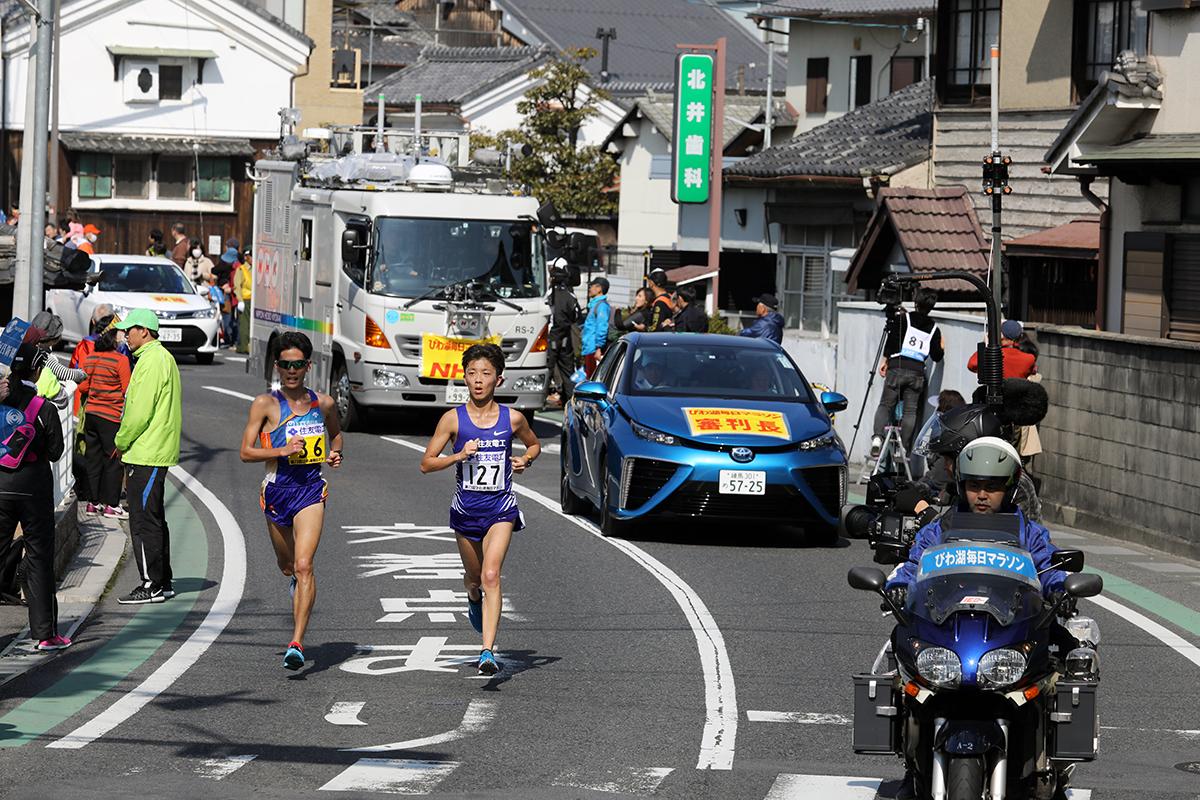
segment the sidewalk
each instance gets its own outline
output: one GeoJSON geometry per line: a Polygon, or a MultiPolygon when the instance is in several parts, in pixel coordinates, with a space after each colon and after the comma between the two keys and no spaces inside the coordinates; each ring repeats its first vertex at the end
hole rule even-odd
{"type": "MultiPolygon", "coordinates": [[[[87,515],[79,509],[79,546],[58,588],[59,618],[59,632],[71,638],[90,614],[104,592],[121,562],[128,537],[125,525],[109,518],[87,515]]],[[[34,642],[28,638],[26,606],[0,606],[0,642],[8,637],[12,631],[21,631],[0,650],[0,686],[54,657],[57,652],[41,652],[34,649],[34,642]]]]}

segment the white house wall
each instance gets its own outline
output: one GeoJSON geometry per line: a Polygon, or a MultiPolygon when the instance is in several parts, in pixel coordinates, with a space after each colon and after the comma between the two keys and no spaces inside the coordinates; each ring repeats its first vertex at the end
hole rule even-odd
{"type": "Polygon", "coordinates": [[[666,139],[646,118],[631,122],[637,127],[638,137],[627,140],[620,158],[620,182],[618,246],[622,249],[671,248],[675,246],[677,231],[677,206],[671,201],[669,176],[664,178],[651,178],[653,162],[656,158],[670,159],[670,148],[666,139]]]}
{"type": "MultiPolygon", "coordinates": [[[[483,130],[494,134],[506,130],[519,128],[522,118],[517,109],[517,104],[523,99],[524,95],[534,84],[525,75],[521,75],[463,104],[461,112],[472,130],[483,130]]],[[[591,118],[581,129],[581,143],[594,145],[601,143],[626,112],[609,101],[600,101],[598,115],[591,118]]],[[[591,95],[586,86],[581,88],[584,99],[589,99],[591,95]]]]}
{"type": "MultiPolygon", "coordinates": [[[[765,222],[765,209],[773,194],[770,190],[726,186],[723,193],[721,243],[722,249],[747,251],[764,253],[777,251],[779,242],[779,225],[771,225],[769,232],[765,222]],[[746,224],[739,227],[734,213],[736,209],[746,209],[746,224]]],[[[708,236],[709,204],[697,205],[679,205],[679,229],[678,250],[708,250],[708,236]]]]}
{"type": "MultiPolygon", "coordinates": [[[[78,2],[65,6],[60,51],[60,128],[65,131],[77,130],[148,135],[196,135],[275,139],[279,131],[278,109],[291,104],[291,83],[294,72],[303,67],[308,45],[295,38],[280,36],[281,30],[236,4],[214,0],[190,0],[186,5],[175,0],[136,0],[132,2],[78,2]],[[107,46],[210,50],[218,56],[204,62],[203,82],[194,84],[196,60],[185,59],[183,99],[143,103],[126,103],[120,74],[114,81],[114,61],[107,46]]],[[[9,128],[23,129],[28,57],[26,31],[10,29],[4,37],[4,51],[8,58],[5,114],[9,128]]]]}

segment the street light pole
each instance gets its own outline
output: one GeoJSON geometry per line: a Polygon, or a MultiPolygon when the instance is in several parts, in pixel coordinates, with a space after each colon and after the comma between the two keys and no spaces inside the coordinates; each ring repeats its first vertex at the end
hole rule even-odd
{"type": "Polygon", "coordinates": [[[37,12],[30,20],[30,44],[26,98],[26,115],[22,149],[21,205],[24,218],[18,226],[16,267],[14,279],[13,314],[27,320],[43,307],[44,230],[47,181],[47,146],[53,35],[55,15],[55,0],[38,0],[37,12]]]}

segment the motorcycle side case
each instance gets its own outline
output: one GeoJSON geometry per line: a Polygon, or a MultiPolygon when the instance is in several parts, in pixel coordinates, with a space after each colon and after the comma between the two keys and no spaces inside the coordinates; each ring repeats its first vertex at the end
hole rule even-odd
{"type": "Polygon", "coordinates": [[[853,749],[856,754],[899,754],[901,709],[898,696],[894,688],[895,676],[890,674],[861,674],[853,676],[854,688],[853,749]]]}
{"type": "Polygon", "coordinates": [[[1054,705],[1050,713],[1050,741],[1049,756],[1054,759],[1078,761],[1090,761],[1096,758],[1098,747],[1099,720],[1096,699],[1097,686],[1095,682],[1067,680],[1058,680],[1056,687],[1054,705]]]}

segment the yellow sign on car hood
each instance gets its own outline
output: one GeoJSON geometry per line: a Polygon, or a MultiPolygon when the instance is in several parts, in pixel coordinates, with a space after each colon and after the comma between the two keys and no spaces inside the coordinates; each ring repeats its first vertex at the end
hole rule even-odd
{"type": "Polygon", "coordinates": [[[682,408],[692,436],[721,435],[747,435],[789,439],[790,435],[786,419],[781,412],[747,409],[715,408],[682,408]]]}
{"type": "Polygon", "coordinates": [[[461,362],[462,354],[471,346],[477,344],[500,344],[502,338],[498,335],[485,339],[471,339],[448,337],[424,332],[422,338],[421,377],[451,379],[460,379],[464,376],[461,362]]]}

